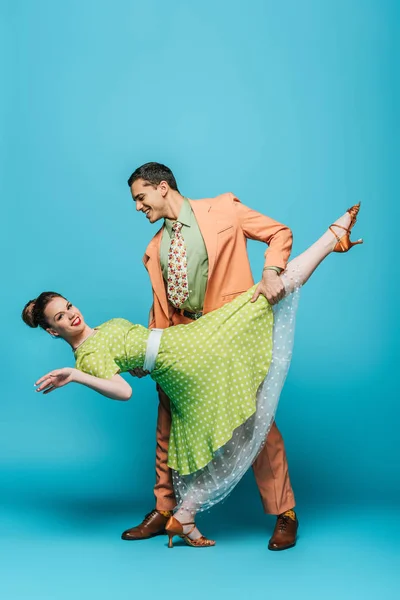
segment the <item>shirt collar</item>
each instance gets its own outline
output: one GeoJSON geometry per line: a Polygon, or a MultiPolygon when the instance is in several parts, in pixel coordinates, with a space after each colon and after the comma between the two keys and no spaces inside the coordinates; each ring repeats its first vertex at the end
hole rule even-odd
{"type": "MultiPolygon", "coordinates": [[[[190,227],[192,223],[192,218],[193,212],[190,204],[188,199],[184,198],[180,212],[177,221],[181,223],[185,226],[190,227]]],[[[175,221],[168,219],[164,219],[164,223],[167,230],[170,235],[172,234],[172,227],[175,221]]]]}

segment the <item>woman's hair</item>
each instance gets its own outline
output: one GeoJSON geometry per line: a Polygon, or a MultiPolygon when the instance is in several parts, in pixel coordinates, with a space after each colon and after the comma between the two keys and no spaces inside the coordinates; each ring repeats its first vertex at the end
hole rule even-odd
{"type": "Polygon", "coordinates": [[[54,292],[42,292],[37,298],[28,302],[25,306],[22,312],[22,319],[29,327],[35,328],[39,326],[46,330],[49,326],[44,315],[45,308],[53,298],[65,298],[61,295],[54,292]]]}

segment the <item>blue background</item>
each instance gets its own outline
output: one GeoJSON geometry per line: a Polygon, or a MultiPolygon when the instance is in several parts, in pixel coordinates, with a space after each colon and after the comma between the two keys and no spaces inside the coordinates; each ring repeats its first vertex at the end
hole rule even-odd
{"type": "MultiPolygon", "coordinates": [[[[282,598],[395,598],[398,590],[399,466],[395,320],[397,316],[396,254],[398,207],[396,163],[399,155],[398,2],[381,0],[233,1],[169,1],[1,1],[2,120],[1,165],[2,228],[1,361],[3,371],[0,442],[2,575],[0,586],[4,598],[99,599],[122,596],[149,598],[187,595],[194,599],[261,595],[282,598]],[[132,381],[134,393],[130,403],[114,403],[73,385],[46,397],[34,395],[33,382],[49,369],[73,364],[69,347],[25,326],[19,318],[24,303],[44,290],[58,290],[76,303],[92,326],[117,315],[145,324],[152,294],[141,257],[156,228],[135,212],[126,181],[136,166],[153,159],[171,166],[183,194],[196,199],[232,190],[244,203],[293,227],[295,255],[307,247],[349,206],[361,199],[363,204],[354,237],[363,236],[366,243],[346,255],[331,255],[303,290],[292,366],[277,417],[285,439],[300,521],[300,539],[295,549],[280,554],[266,551],[274,520],[264,516],[251,472],[225,504],[198,519],[206,534],[217,538],[217,547],[201,552],[183,546],[167,552],[165,537],[131,544],[119,540],[120,531],[137,523],[153,505],[155,431],[157,400],[151,381],[132,381]]],[[[256,278],[262,270],[263,247],[250,242],[249,251],[256,278]]]]}

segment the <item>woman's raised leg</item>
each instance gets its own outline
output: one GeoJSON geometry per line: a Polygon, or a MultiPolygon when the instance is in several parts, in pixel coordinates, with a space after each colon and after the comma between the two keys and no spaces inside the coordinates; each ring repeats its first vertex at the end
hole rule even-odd
{"type": "MultiPolygon", "coordinates": [[[[359,206],[351,208],[330,227],[317,241],[304,252],[289,262],[286,269],[281,276],[284,281],[287,296],[306,282],[318,266],[331,252],[338,251],[343,252],[351,247],[348,239],[348,235],[355,222],[359,206]],[[343,242],[338,241],[342,235],[343,242]]],[[[171,540],[173,535],[179,535],[184,538],[188,538],[187,543],[200,546],[212,545],[215,543],[203,537],[199,530],[194,525],[195,516],[201,505],[210,499],[207,488],[207,480],[200,475],[197,479],[194,479],[190,485],[190,493],[185,495],[183,501],[178,504],[178,509],[168,523],[166,528],[171,540]]]]}
{"type": "MultiPolygon", "coordinates": [[[[329,254],[335,251],[348,251],[346,250],[335,250],[339,243],[338,239],[345,231],[349,232],[355,223],[356,217],[359,210],[359,205],[350,209],[341,217],[317,241],[301,254],[289,262],[285,270],[281,276],[284,282],[287,296],[297,288],[305,284],[318,266],[329,254]]],[[[357,243],[363,242],[359,239],[357,243]]]]}

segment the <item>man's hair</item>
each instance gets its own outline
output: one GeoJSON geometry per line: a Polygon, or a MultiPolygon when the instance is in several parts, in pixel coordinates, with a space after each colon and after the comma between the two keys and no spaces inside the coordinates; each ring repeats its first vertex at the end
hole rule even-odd
{"type": "Polygon", "coordinates": [[[137,168],[128,179],[128,186],[131,187],[134,182],[140,178],[154,186],[159,185],[161,181],[166,181],[173,190],[179,191],[177,185],[175,178],[171,170],[166,166],[162,164],[154,162],[149,162],[137,168]]]}

